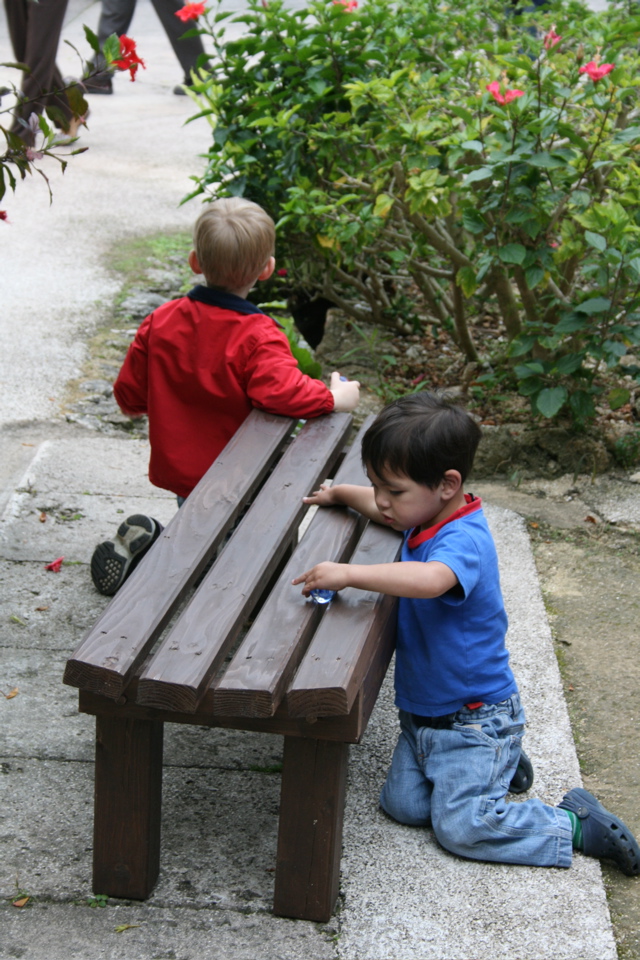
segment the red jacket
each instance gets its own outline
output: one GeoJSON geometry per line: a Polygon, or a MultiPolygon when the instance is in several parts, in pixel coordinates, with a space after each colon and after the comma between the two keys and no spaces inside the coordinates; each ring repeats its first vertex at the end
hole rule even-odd
{"type": "Polygon", "coordinates": [[[254,407],[276,414],[309,419],[334,410],[333,396],[326,385],[301,373],[290,351],[287,338],[277,323],[249,302],[229,293],[198,285],[186,296],[163,305],[142,321],[113,389],[121,410],[128,415],[148,414],[151,451],[149,476],[152,483],[182,496],[188,495],[254,407]]]}

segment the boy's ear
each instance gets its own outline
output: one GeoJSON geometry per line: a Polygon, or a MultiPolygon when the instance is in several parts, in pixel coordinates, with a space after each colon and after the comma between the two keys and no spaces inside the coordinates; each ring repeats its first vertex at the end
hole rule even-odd
{"type": "Polygon", "coordinates": [[[445,472],[442,482],[442,495],[445,500],[452,499],[458,492],[462,486],[462,479],[459,471],[451,469],[445,472]]]}
{"type": "Polygon", "coordinates": [[[265,281],[271,277],[275,269],[275,257],[270,257],[265,266],[260,274],[257,279],[259,281],[265,281]]]}
{"type": "Polygon", "coordinates": [[[202,272],[197,255],[195,250],[191,250],[188,257],[188,263],[194,274],[202,274],[202,272]]]}

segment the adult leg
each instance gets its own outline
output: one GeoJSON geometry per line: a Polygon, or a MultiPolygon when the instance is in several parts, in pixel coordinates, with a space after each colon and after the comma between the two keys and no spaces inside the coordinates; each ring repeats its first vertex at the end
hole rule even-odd
{"type": "Polygon", "coordinates": [[[13,130],[29,139],[23,126],[18,122],[17,117],[27,120],[33,112],[40,114],[47,105],[57,107],[63,112],[62,124],[66,129],[74,115],[64,93],[50,93],[64,88],[64,82],[55,62],[62,27],[68,0],[40,0],[36,3],[19,0],[5,0],[9,31],[16,59],[30,67],[29,72],[24,74],[22,84],[23,101],[17,106],[13,130]]]}
{"type": "MultiPolygon", "coordinates": [[[[119,37],[127,33],[135,10],[135,0],[102,0],[101,12],[97,35],[101,51],[108,37],[115,34],[119,37]]],[[[91,94],[112,94],[112,71],[106,69],[106,62],[100,53],[90,65],[92,74],[85,82],[86,91],[91,94]]]]}
{"type": "Polygon", "coordinates": [[[182,68],[184,74],[185,82],[190,82],[190,71],[196,68],[198,57],[205,53],[202,41],[200,36],[182,39],[184,33],[191,29],[194,24],[182,21],[174,14],[185,5],[181,0],[152,0],[153,5],[182,68]]]}
{"type": "Polygon", "coordinates": [[[127,33],[134,14],[136,0],[102,0],[101,13],[98,28],[98,39],[101,49],[108,37],[115,33],[118,37],[127,33]]]}

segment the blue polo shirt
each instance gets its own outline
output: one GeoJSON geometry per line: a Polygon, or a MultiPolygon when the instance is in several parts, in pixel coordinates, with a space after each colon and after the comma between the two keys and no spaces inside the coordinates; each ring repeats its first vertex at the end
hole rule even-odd
{"type": "Polygon", "coordinates": [[[458,585],[440,597],[432,599],[399,598],[395,677],[396,703],[398,707],[411,713],[434,717],[452,713],[469,703],[497,703],[517,692],[517,685],[510,667],[505,638],[508,623],[500,587],[496,549],[479,499],[466,494],[466,505],[442,523],[421,532],[411,531],[406,534],[401,561],[438,561],[448,566],[458,578],[458,585]]]}

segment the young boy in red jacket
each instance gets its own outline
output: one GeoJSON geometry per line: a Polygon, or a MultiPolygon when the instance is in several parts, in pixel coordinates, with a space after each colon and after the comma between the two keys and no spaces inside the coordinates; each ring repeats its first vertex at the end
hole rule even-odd
{"type": "MultiPolygon", "coordinates": [[[[342,380],[336,371],[331,376],[330,387],[301,373],[291,353],[286,335],[277,323],[245,298],[257,281],[267,280],[274,272],[275,227],[271,218],[255,203],[238,197],[213,201],[198,218],[194,230],[194,245],[188,263],[195,274],[204,274],[206,285],[196,285],[186,296],[168,302],[149,315],[140,326],[114,386],[115,398],[125,415],[148,415],[151,451],[149,477],[154,485],[174,492],[182,503],[254,407],[279,415],[308,419],[333,411],[350,412],[359,401],[359,382],[342,380]]],[[[93,585],[104,595],[114,594],[163,529],[155,519],[136,514],[121,524],[115,538],[99,544],[91,559],[93,585]]]]}

